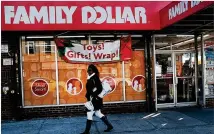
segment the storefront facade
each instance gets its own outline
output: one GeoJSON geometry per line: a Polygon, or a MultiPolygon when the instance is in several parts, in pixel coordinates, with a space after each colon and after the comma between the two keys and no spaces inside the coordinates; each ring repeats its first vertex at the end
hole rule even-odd
{"type": "MultiPolygon", "coordinates": [[[[156,51],[154,41],[155,35],[152,35],[152,31],[157,31],[170,25],[214,3],[211,2],[194,3],[192,2],[117,2],[103,2],[96,6],[97,2],[35,2],[31,5],[26,2],[2,2],[2,43],[1,47],[5,49],[2,52],[2,67],[3,72],[2,89],[3,93],[2,97],[6,104],[2,104],[5,111],[2,115],[4,119],[17,118],[28,118],[54,116],[68,116],[84,114],[84,109],[85,95],[86,91],[85,86],[87,78],[87,65],[94,62],[100,71],[100,77],[102,81],[107,81],[113,90],[104,98],[104,112],[115,113],[149,111],[154,111],[157,106],[158,101],[157,92],[157,72],[151,72],[157,68],[151,65],[153,57],[157,62],[156,54],[166,54],[166,51],[156,51]],[[68,40],[73,48],[71,54],[71,46],[60,46],[56,39],[68,40]],[[177,5],[183,5],[182,14],[173,8],[177,5]],[[140,49],[131,47],[138,42],[140,42],[140,49]],[[125,56],[130,55],[125,59],[123,56],[123,49],[126,49],[125,56]],[[150,8],[154,3],[157,4],[156,8],[150,8]],[[12,111],[10,116],[7,111],[12,111]],[[94,60],[90,59],[93,54],[94,60]],[[151,78],[155,75],[155,79],[151,78]],[[117,46],[118,48],[112,51],[117,46]]],[[[197,88],[196,86],[192,98],[188,98],[197,106],[197,88]]],[[[182,52],[168,52],[172,59],[182,52]]],[[[193,81],[196,81],[198,75],[187,77],[193,81]]],[[[175,84],[170,83],[173,90],[170,94],[175,94],[175,84]]],[[[173,61],[172,66],[175,70],[177,63],[173,61]]],[[[175,76],[182,70],[178,70],[171,76],[175,76]]],[[[188,51],[188,53],[195,53],[195,51],[188,51]]],[[[173,103],[178,102],[173,100],[173,103]]]]}

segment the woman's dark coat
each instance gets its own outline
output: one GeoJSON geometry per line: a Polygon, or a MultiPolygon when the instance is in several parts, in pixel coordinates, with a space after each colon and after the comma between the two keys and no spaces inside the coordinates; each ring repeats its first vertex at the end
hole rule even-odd
{"type": "Polygon", "coordinates": [[[86,93],[85,97],[86,97],[88,101],[90,101],[90,97],[94,97],[92,99],[92,103],[94,107],[94,110],[98,110],[102,108],[103,104],[103,99],[97,96],[102,92],[102,84],[98,76],[96,75],[95,75],[93,76],[89,79],[87,80],[86,87],[87,92],[86,93]],[[96,86],[97,89],[94,93],[93,90],[96,86]]]}

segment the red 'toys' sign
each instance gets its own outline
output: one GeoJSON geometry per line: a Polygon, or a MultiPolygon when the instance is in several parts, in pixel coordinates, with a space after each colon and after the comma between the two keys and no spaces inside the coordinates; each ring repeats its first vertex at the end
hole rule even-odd
{"type": "Polygon", "coordinates": [[[33,94],[40,97],[44,96],[48,93],[49,89],[49,85],[48,84],[45,80],[42,79],[38,79],[34,81],[31,86],[31,90],[33,94]]]}

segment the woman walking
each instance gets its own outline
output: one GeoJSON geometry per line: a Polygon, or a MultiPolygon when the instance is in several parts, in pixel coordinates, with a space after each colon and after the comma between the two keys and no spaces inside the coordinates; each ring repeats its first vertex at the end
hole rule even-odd
{"type": "Polygon", "coordinates": [[[94,107],[94,110],[87,110],[87,119],[85,131],[82,133],[80,134],[89,134],[94,114],[98,117],[107,125],[107,129],[103,132],[108,132],[113,129],[113,127],[109,121],[108,121],[106,116],[101,113],[101,109],[103,105],[103,99],[98,96],[102,91],[102,84],[99,78],[99,72],[97,68],[97,67],[92,64],[90,65],[89,66],[87,72],[88,73],[88,77],[86,85],[86,91],[87,89],[86,95],[87,101],[91,101],[94,107]]]}

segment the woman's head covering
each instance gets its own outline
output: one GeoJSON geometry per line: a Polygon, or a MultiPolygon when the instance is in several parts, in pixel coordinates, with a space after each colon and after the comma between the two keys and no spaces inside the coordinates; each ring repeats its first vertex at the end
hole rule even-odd
{"type": "Polygon", "coordinates": [[[91,63],[88,67],[89,70],[90,68],[93,72],[94,73],[99,77],[99,72],[96,66],[92,64],[91,63]]]}

